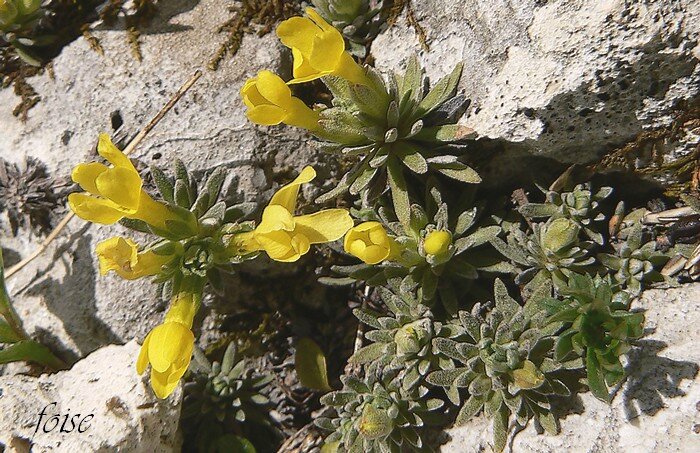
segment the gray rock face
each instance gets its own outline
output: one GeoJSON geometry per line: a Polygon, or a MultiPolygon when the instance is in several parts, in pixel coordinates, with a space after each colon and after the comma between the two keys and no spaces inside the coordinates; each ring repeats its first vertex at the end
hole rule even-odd
{"type": "MultiPolygon", "coordinates": [[[[85,39],[79,39],[66,47],[53,63],[54,79],[45,74],[29,80],[43,100],[31,110],[26,124],[11,115],[12,106],[19,102],[11,90],[0,90],[0,157],[19,162],[29,155],[45,161],[56,177],[67,177],[76,163],[97,158],[94,149],[99,132],[113,133],[113,127],[123,123],[119,136],[133,136],[150,120],[195,70],[205,66],[226,36],[215,32],[229,17],[228,4],[212,0],[193,2],[178,0],[158,3],[158,15],[140,37],[143,62],[133,58],[124,30],[100,29],[94,32],[104,50],[104,57],[92,50],[85,39]]],[[[178,157],[200,174],[222,165],[231,168],[232,178],[238,182],[238,190],[228,196],[249,201],[267,201],[272,190],[306,165],[319,163],[318,152],[303,131],[289,127],[259,128],[246,119],[239,91],[245,80],[264,68],[285,74],[289,62],[273,33],[264,37],[246,35],[239,53],[223,62],[217,72],[208,71],[131,156],[139,162],[167,166],[178,157]],[[281,172],[285,177],[272,179],[281,172]]],[[[164,304],[158,300],[156,287],[142,282],[127,282],[114,275],[100,277],[93,251],[97,242],[115,235],[134,235],[120,226],[106,227],[88,225],[76,218],[49,250],[9,282],[11,292],[30,333],[60,349],[67,359],[76,359],[105,344],[141,338],[162,318],[164,304]]],[[[17,238],[4,231],[0,236],[9,264],[31,253],[41,240],[24,233],[17,238]]]]}
{"type": "Polygon", "coordinates": [[[0,442],[14,452],[32,451],[99,452],[128,451],[133,452],[170,452],[179,451],[181,440],[177,430],[181,408],[177,402],[182,395],[179,389],[169,400],[161,401],[156,399],[146,381],[135,373],[135,364],[140,348],[134,340],[123,346],[108,346],[96,351],[78,363],[70,370],[36,378],[18,375],[0,377],[0,442]],[[42,410],[46,414],[37,428],[42,410]],[[60,414],[59,421],[51,418],[60,414]],[[66,414],[69,420],[64,424],[66,414]]]}
{"type": "MultiPolygon", "coordinates": [[[[628,378],[617,392],[610,406],[596,399],[590,394],[583,395],[564,415],[561,421],[562,432],[558,436],[538,435],[532,425],[515,435],[509,443],[512,452],[683,452],[700,451],[700,374],[700,351],[696,346],[700,333],[700,283],[674,289],[646,291],[633,307],[645,311],[647,334],[628,355],[628,378]]],[[[452,439],[441,449],[445,452],[466,453],[492,451],[492,435],[490,423],[481,415],[464,426],[449,430],[448,434],[452,439]]]]}
{"type": "MultiPolygon", "coordinates": [[[[645,129],[669,123],[671,112],[685,101],[696,99],[700,89],[700,46],[700,3],[692,0],[635,2],[611,0],[601,2],[575,1],[511,1],[467,2],[456,0],[414,0],[413,4],[418,21],[427,34],[430,51],[419,54],[433,80],[447,73],[460,60],[466,65],[460,88],[472,103],[462,122],[484,136],[520,143],[529,154],[550,157],[562,162],[589,162],[605,151],[631,140],[645,129]]],[[[374,41],[372,48],[377,67],[402,67],[407,57],[419,48],[417,34],[402,20],[374,41]]],[[[676,152],[683,156],[694,148],[692,143],[676,152]]]]}

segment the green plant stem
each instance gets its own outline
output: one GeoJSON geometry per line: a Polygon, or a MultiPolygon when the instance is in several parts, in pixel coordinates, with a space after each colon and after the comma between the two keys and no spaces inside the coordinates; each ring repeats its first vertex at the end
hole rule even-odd
{"type": "Polygon", "coordinates": [[[0,247],[0,314],[4,317],[8,324],[18,337],[25,340],[30,339],[27,333],[24,329],[18,315],[13,307],[9,298],[7,289],[5,284],[4,273],[4,263],[2,254],[2,250],[0,247]]]}

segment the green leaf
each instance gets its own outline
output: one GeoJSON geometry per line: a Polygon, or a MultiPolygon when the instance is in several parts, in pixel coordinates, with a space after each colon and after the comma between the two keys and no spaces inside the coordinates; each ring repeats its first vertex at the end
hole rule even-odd
{"type": "Polygon", "coordinates": [[[521,306],[512,298],[510,296],[504,283],[500,279],[496,279],[495,282],[494,287],[495,309],[503,315],[505,321],[509,321],[513,316],[521,310],[521,306]]]}
{"type": "Polygon", "coordinates": [[[555,416],[550,412],[545,410],[539,414],[538,420],[540,424],[549,435],[555,435],[559,433],[560,429],[558,421],[555,416]]]}
{"type": "Polygon", "coordinates": [[[350,357],[349,362],[355,364],[365,364],[373,361],[377,359],[383,355],[386,347],[386,345],[382,343],[374,343],[360,349],[350,357]]]}
{"type": "Polygon", "coordinates": [[[453,124],[438,126],[424,128],[411,138],[413,139],[426,142],[448,142],[471,139],[476,137],[476,132],[472,129],[466,126],[453,124]]]}
{"type": "Polygon", "coordinates": [[[174,186],[170,177],[167,176],[160,168],[155,166],[151,166],[150,169],[151,175],[155,184],[164,200],[170,203],[174,203],[174,186]]]}
{"type": "Polygon", "coordinates": [[[424,150],[420,147],[406,142],[403,142],[396,146],[398,149],[393,150],[394,154],[413,172],[419,174],[425,174],[428,170],[428,165],[426,160],[420,152],[424,150]]]}
{"type": "Polygon", "coordinates": [[[13,46],[16,53],[23,61],[32,66],[37,67],[41,67],[42,63],[40,59],[31,52],[27,47],[23,46],[18,43],[14,43],[13,46]]]}
{"type": "Polygon", "coordinates": [[[218,166],[212,173],[207,180],[206,185],[206,192],[208,192],[210,196],[210,203],[209,208],[217,200],[221,192],[222,187],[227,175],[227,169],[222,166],[218,166]]]}
{"type": "Polygon", "coordinates": [[[502,405],[495,415],[493,420],[494,450],[496,452],[500,452],[504,450],[507,443],[509,423],[509,412],[506,406],[502,405]]]}
{"type": "Polygon", "coordinates": [[[387,163],[389,182],[391,188],[393,205],[397,216],[404,228],[406,232],[410,231],[410,201],[407,187],[402,170],[402,164],[395,158],[390,158],[387,163]]]}
{"type": "Polygon", "coordinates": [[[363,323],[368,325],[376,329],[382,329],[382,327],[378,320],[379,314],[369,309],[358,308],[353,310],[353,314],[363,323]]]}
{"type": "Polygon", "coordinates": [[[312,340],[308,338],[303,338],[297,343],[295,357],[295,367],[297,375],[302,385],[315,390],[330,391],[331,387],[329,386],[327,372],[325,356],[319,346],[312,340]]]}
{"type": "Polygon", "coordinates": [[[21,340],[0,350],[0,364],[22,361],[31,361],[50,368],[57,369],[63,368],[66,365],[60,360],[45,346],[33,340],[21,340]]]}
{"type": "Polygon", "coordinates": [[[469,184],[479,184],[482,180],[478,173],[470,167],[463,164],[452,164],[448,167],[442,166],[435,166],[436,170],[448,177],[469,184]]]}
{"type": "Polygon", "coordinates": [[[536,203],[527,203],[518,208],[518,211],[525,217],[533,219],[536,218],[550,217],[556,213],[558,209],[556,205],[552,204],[536,203]]]}
{"type": "Polygon", "coordinates": [[[334,442],[324,443],[322,447],[321,448],[321,453],[337,453],[339,449],[340,443],[340,441],[336,441],[334,442]]]}
{"type": "Polygon", "coordinates": [[[422,117],[436,108],[453,96],[459,82],[462,73],[463,63],[458,63],[451,73],[439,81],[420,103],[418,107],[418,111],[419,117],[422,117]]]}
{"type": "Polygon", "coordinates": [[[472,371],[468,368],[455,368],[457,369],[443,370],[438,370],[431,373],[427,376],[426,381],[431,384],[436,386],[445,387],[451,387],[455,381],[465,374],[468,374],[472,371]]]}
{"type": "Polygon", "coordinates": [[[458,414],[454,424],[456,426],[462,426],[472,418],[477,415],[483,406],[483,400],[475,397],[471,395],[468,400],[464,404],[461,408],[458,414]]]}
{"type": "Polygon", "coordinates": [[[256,453],[256,450],[252,443],[246,439],[242,437],[231,434],[225,434],[217,439],[212,450],[218,453],[256,453]]]}
{"type": "Polygon", "coordinates": [[[12,329],[6,321],[0,318],[0,343],[14,343],[21,340],[21,339],[12,329]]]}
{"type": "Polygon", "coordinates": [[[588,386],[595,397],[605,402],[610,403],[611,398],[607,387],[605,383],[604,375],[594,349],[588,347],[586,355],[586,367],[588,386]]]}
{"type": "Polygon", "coordinates": [[[175,202],[178,206],[182,208],[189,209],[192,205],[192,201],[190,198],[189,188],[187,183],[181,179],[177,179],[175,183],[175,195],[174,193],[175,202]]]}

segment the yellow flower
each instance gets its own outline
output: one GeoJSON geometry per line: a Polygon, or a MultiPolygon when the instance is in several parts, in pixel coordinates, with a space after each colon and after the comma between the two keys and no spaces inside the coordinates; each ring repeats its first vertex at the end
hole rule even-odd
{"type": "Polygon", "coordinates": [[[299,83],[311,81],[329,75],[335,75],[354,83],[368,85],[368,79],[364,71],[345,50],[345,42],[343,37],[337,29],[328,23],[312,8],[306,8],[307,17],[293,17],[282,22],[277,29],[277,34],[283,44],[292,49],[294,61],[293,71],[294,79],[288,83],[299,83]]]}
{"type": "Polygon", "coordinates": [[[164,265],[173,259],[173,255],[159,255],[150,250],[142,253],[138,253],[138,246],[132,240],[119,237],[114,237],[101,242],[97,245],[96,250],[99,262],[101,275],[105,275],[110,271],[114,271],[123,278],[128,280],[132,280],[147,276],[155,275],[159,273],[164,265]]]}
{"type": "Polygon", "coordinates": [[[113,165],[110,167],[98,162],[77,164],[72,173],[72,179],[88,193],[71,193],[68,198],[70,208],[78,217],[91,222],[103,224],[113,224],[124,218],[136,219],[144,221],[154,227],[165,230],[166,226],[165,221],[176,217],[167,206],[152,199],[142,188],[143,183],[139,174],[129,159],[118,149],[113,144],[107,134],[99,134],[98,153],[113,165]]]}
{"type": "Polygon", "coordinates": [[[248,108],[247,116],[252,122],[263,125],[274,125],[282,123],[311,130],[318,129],[319,114],[307,106],[299,99],[292,96],[290,88],[278,75],[266,70],[261,70],[256,77],[248,80],[240,90],[245,104],[248,108]]]}
{"type": "Polygon", "coordinates": [[[446,253],[453,239],[449,231],[431,231],[426,237],[424,241],[424,249],[427,254],[439,256],[446,253]]]}
{"type": "Polygon", "coordinates": [[[294,181],[278,190],[272,198],[269,204],[264,210],[261,221],[254,231],[238,235],[234,242],[236,246],[244,252],[263,250],[274,260],[284,262],[290,262],[297,261],[300,257],[308,252],[311,244],[325,243],[334,241],[342,237],[352,226],[353,222],[347,210],[343,209],[330,209],[307,215],[295,216],[296,201],[300,185],[315,179],[316,173],[312,167],[306,166],[294,181]]]}
{"type": "Polygon", "coordinates": [[[194,344],[194,336],[191,330],[192,323],[199,304],[199,295],[192,293],[180,293],[174,297],[163,324],[156,327],[148,334],[141,348],[136,366],[138,374],[142,374],[150,362],[151,368],[151,385],[157,397],[163,399],[171,394],[186,371],[190,363],[194,344]]]}
{"type": "Polygon", "coordinates": [[[388,236],[386,230],[379,222],[373,221],[369,221],[360,224],[352,228],[346,235],[344,241],[344,247],[345,251],[360,259],[367,264],[374,265],[390,258],[398,253],[398,246],[394,240],[388,236]]]}

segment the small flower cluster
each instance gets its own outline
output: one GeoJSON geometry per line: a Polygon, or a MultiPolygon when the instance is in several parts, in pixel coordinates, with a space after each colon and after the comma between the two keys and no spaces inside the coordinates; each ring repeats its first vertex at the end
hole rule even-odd
{"type": "Polygon", "coordinates": [[[73,169],[72,178],[85,192],[69,194],[69,206],[76,215],[87,221],[105,225],[122,222],[125,226],[160,237],[153,244],[142,248],[130,238],[114,237],[101,242],[96,249],[102,276],[112,271],[128,281],[153,276],[156,282],[165,283],[171,303],[163,323],[152,330],[145,340],[137,364],[137,371],[142,374],[150,363],[152,388],[159,398],[165,398],[173,391],[189,366],[194,344],[192,325],[201,303],[202,293],[208,282],[214,284],[220,280],[219,272],[232,270],[231,266],[256,256],[264,251],[271,259],[282,262],[294,262],[309,251],[311,245],[332,242],[342,237],[354,223],[345,209],[329,209],[306,215],[295,215],[299,187],[314,179],[316,174],[312,167],[305,167],[297,178],[277,191],[263,211],[261,221],[256,225],[243,219],[247,213],[243,206],[229,206],[223,201],[218,201],[226,173],[224,169],[215,169],[200,192],[181,163],[176,164],[177,178],[174,183],[158,168],[150,169],[163,199],[156,199],[144,189],[144,181],[128,157],[115,147],[107,135],[103,134],[99,137],[98,152],[110,165],[98,162],[82,163],[73,169]]]}

